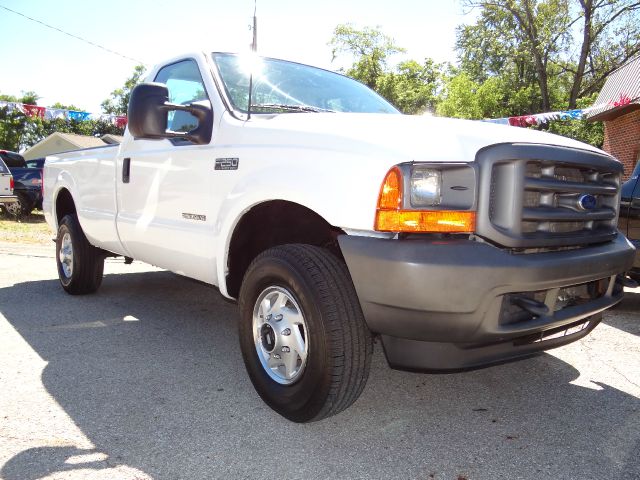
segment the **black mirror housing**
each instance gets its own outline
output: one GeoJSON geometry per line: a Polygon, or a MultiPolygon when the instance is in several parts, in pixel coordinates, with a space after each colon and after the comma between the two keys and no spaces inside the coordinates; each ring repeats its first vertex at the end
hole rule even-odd
{"type": "Polygon", "coordinates": [[[138,85],[132,90],[129,102],[128,111],[128,130],[135,139],[143,138],[156,139],[166,138],[168,111],[163,107],[169,102],[168,89],[166,85],[159,83],[143,83],[138,85]]]}
{"type": "Polygon", "coordinates": [[[189,105],[170,104],[167,85],[160,83],[150,82],[139,84],[132,90],[128,108],[128,128],[131,135],[136,139],[155,139],[172,138],[185,139],[197,144],[208,144],[211,139],[213,124],[213,113],[209,101],[193,103],[189,105]],[[168,131],[168,111],[185,111],[198,118],[198,126],[188,133],[168,131]]]}

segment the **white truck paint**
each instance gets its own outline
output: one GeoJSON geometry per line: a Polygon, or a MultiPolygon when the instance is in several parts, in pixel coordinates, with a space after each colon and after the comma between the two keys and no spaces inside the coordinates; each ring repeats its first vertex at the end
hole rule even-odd
{"type": "MultiPolygon", "coordinates": [[[[614,283],[615,275],[628,268],[633,250],[625,239],[611,231],[605,244],[576,246],[579,250],[513,255],[514,250],[479,231],[464,235],[425,234],[414,238],[373,229],[381,182],[395,165],[427,165],[436,169],[459,164],[473,166],[476,177],[474,209],[491,200],[481,179],[489,175],[478,154],[489,146],[506,145],[518,152],[559,152],[570,157],[561,168],[575,168],[586,176],[594,171],[602,185],[585,185],[583,195],[575,184],[565,185],[558,198],[570,197],[572,203],[561,215],[597,208],[585,215],[618,215],[612,199],[617,198],[618,164],[597,149],[566,138],[525,129],[461,120],[363,112],[324,112],[326,105],[347,105],[353,93],[312,106],[315,112],[287,112],[287,108],[309,106],[298,101],[278,107],[266,103],[251,115],[239,108],[233,90],[244,83],[224,77],[221,63],[230,56],[194,53],[169,60],[153,69],[147,80],[165,79],[172,99],[180,82],[202,82],[193,102],[204,100],[213,119],[208,131],[211,141],[182,141],[165,128],[153,135],[148,119],[174,122],[180,112],[174,99],[168,113],[148,114],[138,110],[132,96],[130,115],[136,135],[127,130],[121,145],[48,156],[44,176],[44,208],[46,220],[58,234],[58,264],[63,286],[71,293],[88,293],[98,288],[102,267],[86,274],[77,290],[71,291],[66,273],[78,268],[79,243],[84,241],[74,231],[72,213],[92,248],[88,263],[100,264],[101,255],[114,254],[137,259],[213,285],[229,298],[239,296],[229,285],[231,244],[241,221],[258,206],[284,200],[318,215],[338,237],[331,250],[345,259],[356,289],[330,260],[321,260],[313,250],[275,250],[262,271],[276,271],[280,255],[294,263],[302,256],[336,280],[337,295],[345,291],[345,313],[358,301],[363,310],[335,319],[325,312],[322,321],[314,319],[316,304],[305,299],[312,294],[297,281],[281,279],[264,298],[258,295],[260,279],[252,268],[238,272],[246,298],[241,298],[241,341],[247,367],[258,392],[276,411],[295,421],[313,420],[336,413],[353,402],[365,384],[341,377],[336,382],[349,382],[350,400],[335,400],[323,380],[330,357],[314,358],[334,341],[317,333],[329,323],[343,321],[353,329],[343,349],[362,351],[349,365],[365,381],[370,353],[364,318],[373,332],[382,336],[388,356],[397,351],[412,357],[390,362],[398,367],[427,368],[420,349],[440,350],[444,368],[467,368],[533,352],[534,347],[516,351],[514,344],[566,325],[580,327],[564,343],[581,337],[598,323],[588,319],[620,300],[614,283]],[[301,328],[296,345],[288,343],[292,331],[263,319],[281,288],[284,293],[278,312],[296,312],[288,326],[301,328]],[[557,316],[552,308],[564,294],[588,299],[594,305],[557,316]],[[515,305],[530,316],[516,332],[510,325],[496,327],[505,314],[502,305],[515,305]],[[448,305],[445,299],[458,288],[474,290],[478,304],[448,305]],[[479,331],[481,348],[468,362],[456,353],[464,341],[471,342],[479,331]],[[301,407],[282,402],[280,388],[289,389],[301,407]],[[516,289],[513,273],[520,268],[526,278],[516,289]],[[319,377],[310,379],[309,366],[320,361],[319,377]],[[430,271],[449,279],[441,286],[435,284],[430,271]],[[273,353],[280,344],[295,357],[273,353]],[[581,261],[591,262],[588,271],[578,272],[581,261]],[[304,382],[326,386],[320,393],[304,382]],[[215,169],[220,161],[237,168],[215,169]],[[548,291],[541,299],[526,292],[548,291]],[[503,342],[504,350],[491,350],[496,342],[503,342]],[[128,161],[130,166],[128,183],[123,176],[128,161]],[[453,338],[442,337],[442,330],[449,330],[453,338]],[[313,333],[323,340],[314,346],[313,333]],[[385,324],[384,318],[394,318],[393,324],[385,324]],[[164,78],[175,70],[176,78],[164,78]]],[[[293,100],[293,90],[286,92],[287,75],[277,82],[263,72],[255,95],[293,100]]],[[[269,248],[287,244],[286,231],[271,232],[269,217],[249,231],[269,248]]],[[[311,78],[333,76],[340,85],[348,80],[330,73],[280,61],[263,60],[277,73],[279,68],[307,72],[311,78]]],[[[551,182],[566,181],[564,174],[542,173],[551,182]]],[[[139,97],[152,91],[153,85],[138,87],[139,97]]],[[[298,265],[294,277],[299,279],[305,267],[298,265]]],[[[299,219],[287,219],[294,231],[299,219]]],[[[552,163],[550,156],[541,165],[547,169],[552,163]]],[[[248,245],[257,239],[244,238],[248,245]]]]}
{"type": "Polygon", "coordinates": [[[291,201],[310,208],[332,225],[347,230],[373,234],[373,222],[380,185],[389,167],[404,162],[472,162],[478,150],[494,143],[519,142],[597,149],[567,138],[529,130],[486,123],[433,117],[368,114],[305,113],[264,118],[257,116],[250,122],[235,118],[227,110],[220,110],[211,144],[175,147],[170,140],[134,140],[127,130],[122,145],[52,156],[47,159],[43,203],[46,219],[53,229],[57,228],[52,200],[60,189],[67,188],[76,202],[81,225],[91,243],[112,252],[128,256],[218,286],[223,295],[228,296],[225,283],[226,257],[233,229],[243,213],[258,203],[278,199],[291,201]],[[215,158],[238,158],[241,166],[237,171],[214,171],[215,158]],[[122,185],[118,180],[123,158],[131,157],[131,185],[122,185]],[[181,212],[203,214],[208,219],[203,223],[182,218],[181,212]]]}

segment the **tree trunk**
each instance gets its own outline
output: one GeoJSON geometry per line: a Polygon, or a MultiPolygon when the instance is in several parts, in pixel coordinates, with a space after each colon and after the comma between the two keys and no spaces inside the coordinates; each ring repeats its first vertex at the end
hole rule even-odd
{"type": "Polygon", "coordinates": [[[543,59],[543,55],[540,49],[540,43],[535,23],[535,19],[529,1],[524,1],[526,20],[512,7],[512,12],[521,25],[529,39],[530,51],[534,58],[538,84],[539,84],[542,101],[542,107],[543,111],[548,111],[551,109],[550,100],[548,89],[548,78],[546,65],[543,59]]]}
{"type": "Polygon", "coordinates": [[[591,32],[592,26],[593,0],[586,0],[580,2],[584,12],[584,18],[583,37],[580,55],[576,72],[575,72],[568,105],[569,109],[575,109],[577,104],[578,95],[579,96],[587,60],[591,47],[591,32]]]}

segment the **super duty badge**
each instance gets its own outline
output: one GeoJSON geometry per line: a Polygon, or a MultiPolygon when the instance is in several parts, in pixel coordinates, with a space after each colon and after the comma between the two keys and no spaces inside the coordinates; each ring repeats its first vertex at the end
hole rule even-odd
{"type": "Polygon", "coordinates": [[[217,158],[215,161],[215,170],[237,170],[239,163],[239,158],[217,158]]]}

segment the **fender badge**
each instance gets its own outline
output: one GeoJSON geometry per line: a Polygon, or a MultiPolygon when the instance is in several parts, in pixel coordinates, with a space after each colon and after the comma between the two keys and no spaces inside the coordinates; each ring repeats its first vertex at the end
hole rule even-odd
{"type": "Polygon", "coordinates": [[[206,215],[187,213],[182,213],[182,217],[185,219],[191,220],[206,221],[206,215]]]}
{"type": "Polygon", "coordinates": [[[215,170],[237,170],[239,165],[239,158],[217,158],[215,161],[215,170]]]}

